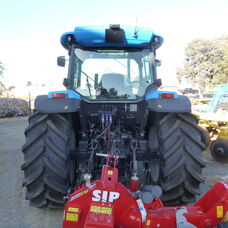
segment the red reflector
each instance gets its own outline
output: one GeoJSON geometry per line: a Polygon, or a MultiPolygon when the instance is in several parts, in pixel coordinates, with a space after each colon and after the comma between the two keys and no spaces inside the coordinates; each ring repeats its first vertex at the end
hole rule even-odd
{"type": "Polygon", "coordinates": [[[165,98],[173,98],[174,96],[174,94],[172,93],[162,93],[161,92],[160,97],[165,98]]]}
{"type": "Polygon", "coordinates": [[[63,98],[68,96],[68,94],[66,93],[52,93],[52,98],[63,98]]]}

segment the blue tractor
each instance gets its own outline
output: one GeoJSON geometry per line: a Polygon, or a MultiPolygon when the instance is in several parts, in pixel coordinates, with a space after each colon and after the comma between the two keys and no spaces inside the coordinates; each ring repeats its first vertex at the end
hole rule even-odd
{"type": "MultiPolygon", "coordinates": [[[[26,141],[22,149],[24,156],[24,162],[22,166],[24,173],[24,180],[23,184],[26,188],[26,199],[30,200],[31,205],[37,207],[62,207],[67,196],[88,177],[94,179],[99,178],[102,166],[109,154],[118,156],[118,167],[121,182],[128,185],[130,179],[139,180],[141,190],[145,185],[159,185],[163,192],[161,200],[167,205],[185,204],[194,201],[195,195],[200,194],[199,185],[203,182],[202,169],[205,165],[201,157],[205,146],[202,140],[202,133],[197,124],[197,119],[191,113],[191,104],[188,97],[169,91],[158,91],[161,81],[157,78],[156,67],[161,64],[156,58],[156,50],[163,44],[163,38],[149,29],[129,27],[123,27],[119,25],[110,25],[110,27],[76,27],[74,31],[65,33],[61,37],[61,44],[67,51],[69,55],[68,74],[63,83],[67,89],[62,91],[53,91],[45,95],[38,96],[35,101],[35,110],[29,119],[29,125],[25,130],[26,141]]],[[[57,57],[58,65],[64,67],[66,63],[65,57],[57,57]]]]}

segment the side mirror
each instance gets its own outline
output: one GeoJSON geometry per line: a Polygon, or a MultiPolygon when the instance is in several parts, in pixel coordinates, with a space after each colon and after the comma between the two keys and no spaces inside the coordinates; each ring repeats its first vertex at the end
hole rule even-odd
{"type": "Polygon", "coordinates": [[[65,63],[66,61],[65,56],[61,56],[57,57],[57,65],[61,67],[65,67],[65,63]]]}
{"type": "Polygon", "coordinates": [[[69,79],[68,78],[64,78],[63,83],[63,85],[67,88],[69,85],[69,79]]]}
{"type": "Polygon", "coordinates": [[[161,66],[161,60],[157,59],[155,61],[156,68],[157,67],[161,66]]]}
{"type": "Polygon", "coordinates": [[[162,82],[160,78],[158,79],[156,79],[155,82],[156,86],[159,87],[162,85],[162,82]]]}

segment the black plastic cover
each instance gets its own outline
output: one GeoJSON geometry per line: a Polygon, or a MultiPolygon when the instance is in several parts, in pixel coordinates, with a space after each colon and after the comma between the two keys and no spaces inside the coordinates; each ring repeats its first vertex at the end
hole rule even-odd
{"type": "Polygon", "coordinates": [[[115,43],[122,43],[124,40],[124,30],[122,29],[106,29],[105,32],[105,38],[106,42],[115,43]]]}
{"type": "Polygon", "coordinates": [[[74,98],[53,98],[51,99],[46,96],[48,95],[40,95],[39,97],[38,95],[35,101],[35,110],[44,113],[64,113],[75,112],[79,110],[80,108],[80,100],[78,100],[74,98]]]}
{"type": "Polygon", "coordinates": [[[178,97],[176,98],[153,98],[147,101],[147,106],[148,110],[156,112],[161,112],[178,113],[191,112],[191,103],[188,97],[182,95],[178,95],[178,97]]]}

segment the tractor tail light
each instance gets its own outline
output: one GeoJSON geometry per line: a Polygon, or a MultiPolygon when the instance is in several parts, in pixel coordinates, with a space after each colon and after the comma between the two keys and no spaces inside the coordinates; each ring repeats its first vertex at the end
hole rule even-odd
{"type": "Polygon", "coordinates": [[[68,93],[52,93],[52,98],[64,98],[68,96],[68,93]]]}
{"type": "Polygon", "coordinates": [[[160,96],[162,98],[174,98],[174,93],[161,93],[160,96]]]}

